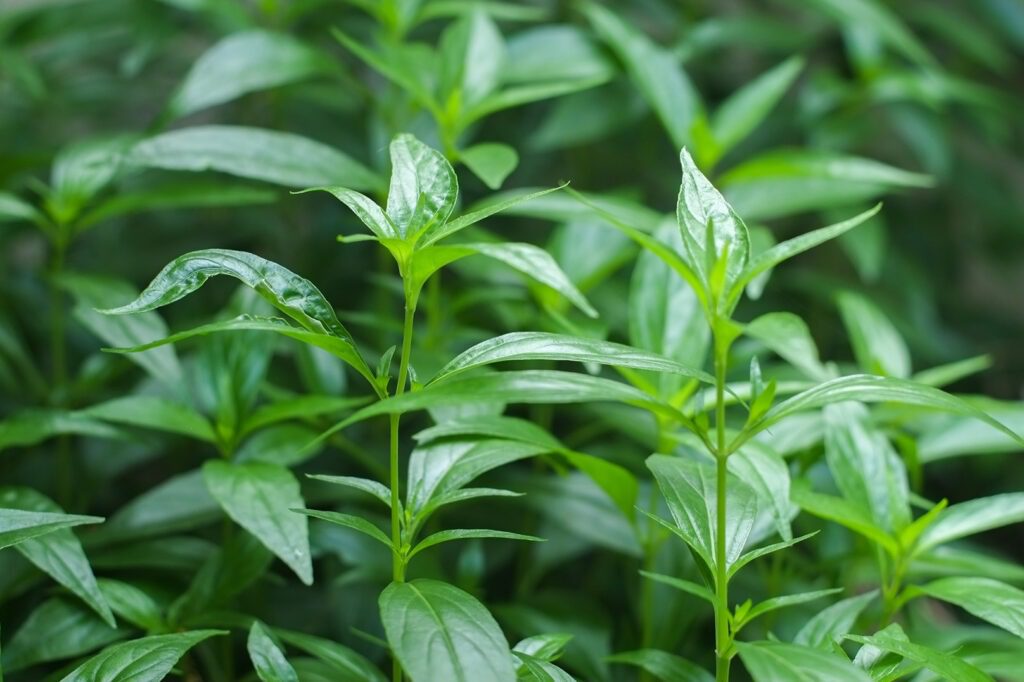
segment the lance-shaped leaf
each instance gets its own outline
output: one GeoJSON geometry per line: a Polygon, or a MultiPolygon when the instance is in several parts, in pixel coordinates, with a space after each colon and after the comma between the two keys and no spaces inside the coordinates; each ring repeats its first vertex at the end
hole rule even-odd
{"type": "Polygon", "coordinates": [[[144,630],[151,631],[163,630],[166,626],[162,614],[162,609],[151,596],[141,589],[125,582],[109,579],[99,579],[98,584],[100,590],[114,612],[118,617],[144,630]]]}
{"type": "Polygon", "coordinates": [[[941,511],[936,519],[922,533],[915,547],[915,553],[922,553],[933,547],[958,539],[1010,524],[1024,522],[1024,493],[1006,493],[975,499],[953,505],[941,511]]]}
{"type": "Polygon", "coordinates": [[[336,679],[340,682],[385,682],[385,677],[376,666],[356,651],[330,640],[290,630],[275,629],[274,631],[280,640],[290,646],[303,651],[325,663],[331,668],[336,679]]]}
{"type": "Polygon", "coordinates": [[[635,666],[653,675],[658,679],[664,681],[671,680],[675,682],[714,682],[713,676],[701,667],[681,657],[657,649],[643,649],[633,651],[618,653],[608,657],[607,661],[635,666]]]}
{"type": "Polygon", "coordinates": [[[974,417],[1004,432],[1018,442],[1024,445],[1024,439],[974,405],[941,390],[901,379],[870,375],[851,375],[824,382],[798,394],[774,407],[751,428],[752,432],[763,431],[789,415],[845,401],[872,402],[892,402],[930,408],[951,413],[974,417]]]}
{"type": "Polygon", "coordinates": [[[794,644],[772,641],[760,641],[748,643],[737,642],[736,646],[744,665],[755,682],[779,682],[783,680],[799,680],[803,682],[873,682],[870,675],[854,665],[844,656],[833,653],[794,644]]]}
{"type": "Polygon", "coordinates": [[[381,616],[388,641],[394,654],[412,679],[417,682],[442,679],[454,682],[515,682],[516,676],[513,660],[507,641],[494,619],[484,606],[472,596],[453,586],[436,580],[419,579],[405,583],[393,583],[384,590],[379,601],[381,616]]]}
{"type": "Polygon", "coordinates": [[[765,614],[778,609],[810,602],[842,591],[842,588],[833,588],[803,593],[777,596],[756,604],[743,615],[734,626],[734,631],[738,630],[755,619],[765,614]]]}
{"type": "Polygon", "coordinates": [[[851,632],[858,617],[864,610],[878,595],[878,590],[869,592],[842,600],[831,605],[814,615],[798,632],[794,639],[794,643],[819,649],[829,650],[846,635],[851,632]]]}
{"type": "MultiPolygon", "coordinates": [[[[463,214],[442,224],[437,224],[427,231],[421,238],[419,244],[421,249],[437,242],[487,218],[523,203],[529,202],[533,200],[564,188],[567,184],[563,184],[556,187],[540,190],[525,194],[517,193],[510,197],[487,203],[484,207],[463,214]]],[[[507,196],[507,192],[496,196],[507,196]]]]}
{"type": "Polygon", "coordinates": [[[219,125],[189,127],[165,132],[137,143],[126,156],[126,163],[138,166],[196,172],[211,170],[299,189],[309,187],[340,185],[360,190],[376,190],[384,184],[377,175],[341,151],[314,140],[290,133],[251,127],[219,125]]]}
{"type": "Polygon", "coordinates": [[[112,645],[87,661],[63,678],[60,682],[123,682],[127,680],[159,680],[164,678],[183,655],[195,645],[211,637],[226,634],[223,630],[197,630],[189,632],[152,636],[112,645]]]}
{"type": "Polygon", "coordinates": [[[206,51],[194,64],[168,105],[168,115],[175,117],[184,116],[206,108],[230,101],[245,94],[302,80],[331,70],[331,59],[288,35],[261,30],[251,30],[231,34],[206,51]]]}
{"type": "Polygon", "coordinates": [[[266,630],[258,621],[254,621],[249,631],[247,642],[247,650],[255,671],[261,682],[298,682],[298,676],[295,670],[289,663],[280,648],[275,643],[266,630]]]}
{"type": "Polygon", "coordinates": [[[850,291],[844,291],[837,296],[837,303],[858,363],[863,370],[870,373],[903,378],[909,378],[911,371],[911,364],[909,351],[903,339],[892,323],[878,307],[863,296],[850,291]]]}
{"type": "Polygon", "coordinates": [[[395,136],[390,145],[392,172],[388,195],[386,213],[397,229],[399,236],[405,237],[423,233],[436,225],[443,225],[452,213],[458,194],[458,184],[454,170],[442,154],[408,134],[395,136]]]}
{"type": "Polygon", "coordinates": [[[911,589],[959,606],[976,617],[994,624],[1024,639],[1024,590],[994,579],[982,577],[950,577],[940,579],[919,587],[911,589]]]}
{"type": "Polygon", "coordinates": [[[298,482],[288,469],[281,466],[257,461],[238,463],[210,460],[203,467],[203,475],[210,493],[233,520],[252,534],[268,549],[288,565],[305,584],[312,584],[313,577],[306,519],[302,515],[291,513],[291,509],[305,507],[298,482]]]}
{"type": "Polygon", "coordinates": [[[770,510],[776,527],[783,540],[788,541],[793,540],[790,521],[797,511],[790,500],[790,473],[785,461],[775,452],[765,445],[754,442],[747,445],[729,457],[728,462],[729,471],[739,477],[752,489],[764,504],[760,505],[770,510]]]}
{"type": "Polygon", "coordinates": [[[512,651],[526,654],[540,660],[551,661],[557,660],[562,654],[565,648],[574,636],[566,633],[553,633],[528,637],[520,641],[513,647],[512,651]]]}
{"type": "Polygon", "coordinates": [[[9,673],[39,664],[81,656],[127,636],[127,631],[114,629],[105,623],[94,612],[78,602],[59,598],[52,598],[43,602],[31,612],[9,640],[4,650],[3,663],[9,673]]]}
{"type": "MultiPolygon", "coordinates": [[[[111,627],[117,627],[111,610],[99,588],[91,567],[78,539],[69,528],[63,528],[42,536],[25,540],[15,545],[16,549],[34,565],[73,593],[92,609],[111,627]]],[[[54,502],[45,496],[29,488],[10,487],[0,489],[0,507],[19,509],[32,512],[63,513],[62,509],[54,502]]]]}
{"type": "Polygon", "coordinates": [[[727,475],[727,504],[725,557],[716,556],[717,500],[716,472],[714,465],[686,458],[661,455],[653,455],[647,459],[647,466],[653,473],[674,520],[674,529],[704,561],[710,570],[722,560],[727,568],[737,561],[751,534],[758,512],[758,497],[740,478],[731,473],[727,475]]]}
{"type": "Polygon", "coordinates": [[[359,516],[338,512],[304,509],[294,509],[290,511],[298,513],[359,532],[380,542],[390,549],[393,549],[391,539],[373,523],[359,516]]]}
{"type": "Polygon", "coordinates": [[[689,367],[670,359],[621,344],[595,339],[580,338],[566,335],[537,332],[516,332],[495,337],[480,343],[465,351],[448,363],[430,382],[436,382],[480,366],[500,362],[534,360],[548,360],[603,364],[620,367],[675,374],[697,379],[709,384],[714,384],[714,378],[705,372],[689,367]]]}
{"type": "Polygon", "coordinates": [[[13,508],[0,508],[0,549],[10,547],[31,539],[36,538],[64,529],[79,525],[100,523],[105,519],[101,517],[76,515],[49,512],[29,511],[13,508]]]}
{"type": "Polygon", "coordinates": [[[857,642],[867,647],[873,647],[881,651],[895,654],[937,673],[943,678],[952,682],[993,682],[991,677],[970,663],[955,655],[943,652],[933,648],[910,642],[900,625],[894,623],[870,636],[847,635],[846,639],[857,642]]]}
{"type": "Polygon", "coordinates": [[[677,217],[684,247],[690,267],[701,274],[706,282],[710,281],[713,269],[709,264],[720,258],[726,258],[726,282],[729,286],[743,271],[748,261],[750,250],[750,241],[747,227],[721,194],[699,170],[685,147],[680,153],[682,179],[677,202],[677,217]],[[709,237],[714,240],[708,244],[709,237]]]}
{"type": "Polygon", "coordinates": [[[543,542],[544,538],[512,532],[484,529],[447,529],[429,535],[414,546],[408,555],[409,559],[427,548],[450,541],[473,539],[503,539],[536,542],[543,542]]]}
{"type": "Polygon", "coordinates": [[[505,47],[502,35],[488,13],[479,8],[464,13],[461,18],[451,23],[442,34],[439,49],[440,57],[439,72],[440,90],[438,99],[457,112],[475,105],[495,91],[499,84],[505,56],[505,47]]]}
{"type": "Polygon", "coordinates": [[[498,189],[511,172],[514,171],[519,161],[519,156],[515,149],[508,145],[496,143],[481,143],[464,150],[460,154],[460,160],[492,190],[498,189]]]}
{"type": "Polygon", "coordinates": [[[805,486],[794,486],[791,492],[792,500],[804,510],[813,515],[839,524],[873,541],[895,558],[901,551],[897,540],[884,529],[878,526],[866,510],[843,498],[813,492],[805,486]]]}
{"type": "Polygon", "coordinates": [[[136,396],[117,398],[87,408],[81,413],[111,422],[174,433],[213,443],[217,438],[208,420],[188,405],[156,396],[136,396]]]}
{"type": "Polygon", "coordinates": [[[762,315],[746,325],[744,329],[745,334],[760,341],[771,350],[812,379],[820,381],[830,378],[829,372],[820,361],[817,347],[805,322],[795,314],[784,312],[774,312],[762,315]]]}
{"type": "Polygon", "coordinates": [[[389,217],[377,203],[365,195],[354,190],[339,186],[329,187],[324,186],[305,189],[294,193],[299,194],[316,191],[323,191],[331,194],[349,208],[370,231],[379,239],[394,238],[401,238],[402,234],[389,217]]]}

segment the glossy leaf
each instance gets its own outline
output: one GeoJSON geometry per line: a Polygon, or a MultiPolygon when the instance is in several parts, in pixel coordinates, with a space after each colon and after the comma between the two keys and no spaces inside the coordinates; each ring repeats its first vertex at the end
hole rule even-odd
{"type": "Polygon", "coordinates": [[[326,639],[294,631],[275,629],[275,633],[280,640],[315,657],[330,666],[331,674],[330,679],[339,682],[384,682],[385,678],[373,664],[360,654],[350,648],[326,639]]]}
{"type": "Polygon", "coordinates": [[[67,659],[83,655],[127,636],[128,632],[116,630],[105,623],[94,612],[80,603],[58,598],[53,598],[45,601],[32,610],[4,647],[3,666],[10,673],[39,664],[67,659]]]}
{"type": "Polygon", "coordinates": [[[654,649],[643,649],[641,650],[617,653],[607,659],[611,662],[635,666],[653,675],[664,682],[674,681],[683,682],[713,682],[713,676],[695,664],[681,657],[662,651],[654,649]]]}
{"type": "Polygon", "coordinates": [[[396,136],[389,147],[392,166],[391,184],[388,193],[386,213],[396,228],[399,236],[404,237],[421,234],[445,223],[453,211],[458,194],[458,183],[454,170],[442,154],[408,134],[396,136]]]}
{"type": "Polygon", "coordinates": [[[434,580],[418,579],[405,583],[393,583],[384,590],[379,599],[381,615],[388,641],[407,673],[414,682],[427,682],[438,678],[464,682],[514,682],[516,676],[508,643],[494,619],[483,605],[470,595],[451,585],[434,580]]]}
{"type": "Polygon", "coordinates": [[[782,680],[800,680],[804,682],[871,682],[871,678],[867,673],[856,667],[843,656],[799,645],[768,641],[741,643],[736,643],[740,658],[755,682],[778,682],[782,680]]]}
{"type": "Polygon", "coordinates": [[[251,533],[268,549],[288,565],[305,584],[312,584],[312,568],[306,519],[290,510],[304,505],[297,480],[285,467],[261,462],[231,463],[212,459],[203,465],[203,475],[210,493],[234,521],[251,533]]]}
{"type": "Polygon", "coordinates": [[[99,523],[103,521],[103,517],[64,514],[52,512],[28,511],[18,508],[0,508],[0,549],[10,547],[26,541],[78,525],[99,523]]]}
{"type": "Polygon", "coordinates": [[[462,162],[493,191],[499,189],[506,179],[515,169],[520,159],[514,148],[508,145],[497,143],[480,143],[461,151],[459,157],[462,162]]]}
{"type": "Polygon", "coordinates": [[[992,678],[973,665],[953,654],[949,654],[932,648],[910,642],[898,624],[893,624],[870,636],[847,635],[847,639],[885,651],[893,653],[920,664],[936,673],[950,682],[991,682],[992,678]]]}
{"type": "Polygon", "coordinates": [[[865,372],[901,378],[909,378],[911,371],[909,352],[901,336],[886,316],[872,303],[864,297],[852,292],[842,292],[836,299],[858,363],[865,372]]]}
{"type": "Polygon", "coordinates": [[[752,321],[745,326],[744,332],[762,343],[792,365],[800,370],[809,378],[821,381],[829,378],[829,372],[820,361],[817,347],[805,322],[795,314],[784,312],[776,312],[762,315],[752,321]]]}
{"type": "Polygon", "coordinates": [[[1005,493],[997,495],[975,499],[953,505],[942,511],[934,522],[924,530],[915,547],[917,554],[934,547],[958,539],[1010,524],[1024,522],[1024,493],[1005,493]]]}
{"type": "Polygon", "coordinates": [[[60,682],[122,682],[126,680],[137,680],[141,682],[155,682],[164,678],[183,655],[195,645],[211,637],[226,634],[222,631],[212,630],[195,630],[197,631],[152,636],[113,645],[90,659],[63,678],[60,682]]]}
{"type": "Polygon", "coordinates": [[[421,237],[420,244],[425,247],[435,243],[489,217],[508,210],[526,202],[530,202],[564,188],[565,184],[557,187],[538,190],[524,194],[516,193],[510,197],[488,202],[484,207],[463,214],[442,224],[437,224],[429,230],[421,237]]]}
{"type": "Polygon", "coordinates": [[[250,628],[247,641],[247,650],[257,675],[262,682],[298,682],[298,676],[285,657],[283,652],[274,642],[264,627],[257,620],[250,628]]]}
{"type": "Polygon", "coordinates": [[[878,595],[878,590],[869,592],[839,601],[816,613],[798,632],[793,641],[797,644],[823,650],[832,650],[833,646],[853,630],[855,622],[860,615],[878,595]]]}
{"type": "Polygon", "coordinates": [[[427,536],[412,548],[408,556],[410,558],[424,550],[442,543],[459,540],[474,539],[500,539],[542,542],[545,538],[503,531],[480,529],[446,529],[427,536]]]}
{"type": "Polygon", "coordinates": [[[1000,581],[984,577],[950,577],[940,579],[916,588],[928,595],[957,605],[977,617],[994,624],[1024,639],[1024,591],[1018,588],[1000,581]]]}

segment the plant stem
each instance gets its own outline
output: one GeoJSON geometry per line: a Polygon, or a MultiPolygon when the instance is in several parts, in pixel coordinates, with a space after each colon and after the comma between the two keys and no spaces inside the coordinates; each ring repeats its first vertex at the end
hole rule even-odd
{"type": "MultiPolygon", "coordinates": [[[[400,500],[399,426],[400,414],[395,413],[390,416],[390,480],[391,502],[391,536],[393,547],[393,582],[405,582],[405,559],[402,552],[402,542],[400,500]]],[[[411,300],[407,293],[405,300],[405,307],[402,346],[398,379],[394,395],[399,396],[404,393],[408,377],[408,371],[412,340],[415,309],[415,300],[411,300]]],[[[401,682],[403,675],[400,662],[394,657],[392,669],[392,682],[401,682]]]]}
{"type": "MultiPolygon", "coordinates": [[[[60,227],[54,240],[49,282],[50,310],[51,399],[54,406],[59,407],[65,406],[67,398],[67,371],[64,298],[59,281],[64,269],[67,247],[64,228],[60,227]]],[[[57,442],[57,487],[58,499],[66,511],[72,504],[74,472],[70,443],[68,435],[61,435],[57,442]]]]}
{"type": "Polygon", "coordinates": [[[715,540],[716,590],[715,622],[716,630],[716,682],[727,682],[729,678],[730,659],[729,650],[731,646],[728,621],[729,613],[728,588],[728,575],[726,561],[727,477],[727,463],[725,409],[725,381],[727,365],[727,350],[720,342],[716,333],[715,344],[716,416],[716,497],[716,536],[715,540]]]}

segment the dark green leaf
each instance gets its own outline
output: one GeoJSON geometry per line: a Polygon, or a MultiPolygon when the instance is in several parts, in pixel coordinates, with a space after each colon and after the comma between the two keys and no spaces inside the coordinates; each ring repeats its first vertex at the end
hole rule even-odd
{"type": "Polygon", "coordinates": [[[249,631],[247,642],[247,650],[257,675],[262,682],[298,682],[298,677],[295,670],[288,662],[280,648],[276,645],[266,630],[258,621],[254,621],[249,631]]]}
{"type": "Polygon", "coordinates": [[[745,666],[755,682],[780,682],[784,680],[799,680],[803,682],[871,682],[872,678],[867,673],[856,667],[844,657],[837,654],[793,644],[769,641],[747,643],[737,642],[736,647],[745,666]]]}
{"type": "Polygon", "coordinates": [[[117,644],[109,647],[64,677],[60,682],[157,682],[163,679],[186,652],[200,642],[211,637],[228,633],[216,630],[198,630],[196,631],[152,636],[117,644]]]}

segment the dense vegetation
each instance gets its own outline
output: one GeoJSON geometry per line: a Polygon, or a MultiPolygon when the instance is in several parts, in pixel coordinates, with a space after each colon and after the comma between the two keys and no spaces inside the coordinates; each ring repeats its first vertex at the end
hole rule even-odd
{"type": "Polygon", "coordinates": [[[1012,0],[599,1],[277,0],[6,0],[0,14],[0,681],[433,681],[1024,680],[1024,473],[1013,463],[1024,447],[1021,332],[1024,6],[1012,0]]]}

